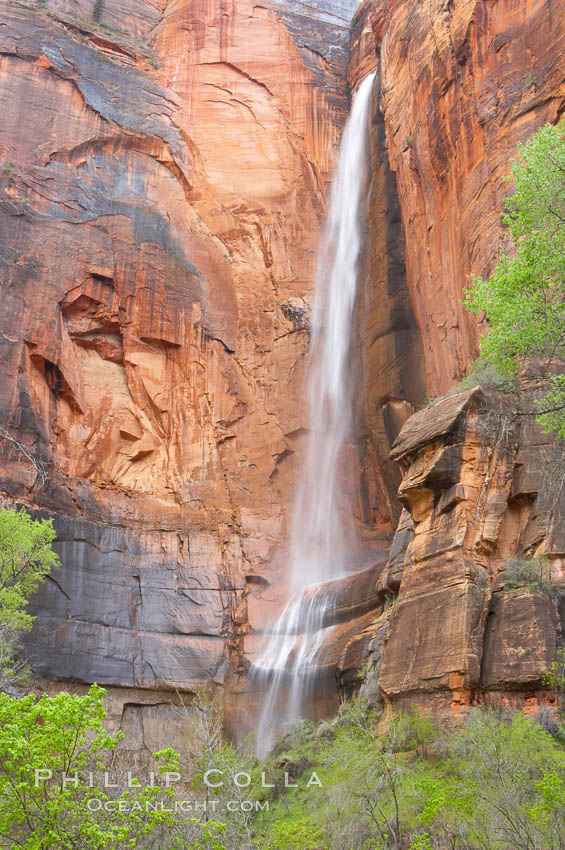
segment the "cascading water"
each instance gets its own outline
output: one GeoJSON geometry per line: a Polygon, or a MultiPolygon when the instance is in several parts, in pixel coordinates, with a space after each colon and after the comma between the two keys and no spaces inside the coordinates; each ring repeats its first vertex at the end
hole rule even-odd
{"type": "Polygon", "coordinates": [[[262,756],[268,752],[285,723],[303,713],[314,677],[316,656],[331,625],[335,599],[332,588],[319,584],[336,578],[345,572],[352,542],[351,530],[339,505],[337,479],[341,451],[351,426],[353,389],[349,363],[361,236],[360,212],[368,115],[374,74],[370,74],[359,87],[343,134],[331,197],[324,242],[318,266],[313,312],[308,389],[310,429],[304,470],[299,483],[291,537],[290,598],[274,627],[262,653],[253,666],[253,672],[268,688],[258,728],[258,754],[262,756]]]}

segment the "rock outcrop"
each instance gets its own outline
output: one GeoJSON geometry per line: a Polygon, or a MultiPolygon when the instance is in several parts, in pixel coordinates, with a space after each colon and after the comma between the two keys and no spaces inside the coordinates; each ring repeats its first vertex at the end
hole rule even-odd
{"type": "Polygon", "coordinates": [[[515,415],[511,397],[476,388],[449,397],[413,415],[402,429],[392,452],[404,475],[398,492],[405,509],[382,581],[395,593],[386,624],[377,618],[371,628],[376,635],[384,624],[384,634],[372,648],[375,672],[371,678],[388,701],[401,706],[416,702],[435,708],[455,710],[484,701],[532,710],[554,702],[554,695],[544,689],[541,678],[554,658],[557,643],[565,637],[563,602],[565,598],[565,541],[561,530],[565,498],[563,491],[563,451],[527,417],[515,415]]]}

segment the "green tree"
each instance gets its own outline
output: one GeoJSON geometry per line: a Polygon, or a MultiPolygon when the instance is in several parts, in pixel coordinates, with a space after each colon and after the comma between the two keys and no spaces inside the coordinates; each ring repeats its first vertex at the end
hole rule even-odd
{"type": "Polygon", "coordinates": [[[263,850],[326,850],[327,845],[324,832],[306,817],[280,820],[273,823],[270,829],[268,837],[263,846],[263,850]]]}
{"type": "Polygon", "coordinates": [[[29,615],[26,610],[29,598],[53,568],[59,565],[58,556],[53,552],[51,546],[55,538],[55,532],[52,526],[52,520],[33,520],[23,508],[18,512],[13,510],[1,509],[0,514],[0,622],[20,630],[29,630],[32,626],[34,618],[29,615]]]}
{"type": "Polygon", "coordinates": [[[180,772],[187,781],[182,790],[183,798],[191,801],[198,816],[187,818],[178,813],[171,834],[180,847],[192,847],[191,841],[203,841],[200,832],[208,824],[211,812],[216,823],[222,826],[221,843],[228,847],[243,850],[254,847],[253,836],[256,811],[252,804],[267,794],[261,783],[261,771],[255,756],[245,744],[235,745],[226,739],[223,726],[223,701],[216,689],[204,688],[196,693],[189,704],[182,702],[176,708],[177,722],[184,739],[178,753],[170,748],[161,751],[155,755],[167,770],[180,772]]]}
{"type": "Polygon", "coordinates": [[[485,313],[488,322],[488,332],[481,340],[481,352],[501,373],[514,374],[528,361],[536,360],[543,367],[544,387],[537,395],[536,404],[539,420],[547,431],[554,431],[560,438],[565,439],[565,377],[562,366],[565,355],[565,120],[557,126],[545,125],[519,151],[519,158],[511,168],[516,190],[505,202],[503,221],[507,226],[513,246],[512,256],[503,252],[491,277],[487,280],[473,276],[471,289],[466,291],[465,307],[475,314],[485,313]]]}
{"type": "Polygon", "coordinates": [[[542,678],[542,684],[553,688],[557,697],[559,713],[561,718],[565,721],[565,646],[557,646],[555,658],[542,678]]]}
{"type": "Polygon", "coordinates": [[[51,548],[55,535],[51,520],[34,520],[23,508],[19,511],[2,509],[0,513],[0,689],[17,681],[21,667],[14,662],[20,634],[31,629],[34,619],[27,611],[28,600],[51,571],[60,564],[58,557],[51,548]]]}
{"type": "Polygon", "coordinates": [[[450,741],[451,758],[448,805],[442,814],[449,819],[451,833],[457,831],[470,845],[517,850],[559,850],[565,838],[559,798],[560,789],[551,797],[548,776],[555,775],[562,783],[565,778],[565,754],[556,741],[533,720],[518,712],[511,717],[500,717],[489,711],[472,710],[465,728],[450,741]]]}
{"type": "Polygon", "coordinates": [[[437,723],[433,713],[429,710],[423,710],[417,705],[412,705],[410,711],[400,716],[396,721],[397,735],[407,749],[413,749],[421,753],[425,756],[430,745],[437,739],[438,735],[437,723]]]}
{"type": "Polygon", "coordinates": [[[429,744],[426,713],[414,713],[408,717],[400,715],[390,720],[384,729],[379,728],[382,720],[363,699],[357,698],[343,706],[330,746],[321,755],[321,760],[327,771],[323,774],[324,794],[328,808],[337,812],[328,823],[327,829],[337,841],[346,837],[351,846],[366,846],[398,850],[402,848],[411,800],[411,764],[414,754],[410,751],[429,744]]]}
{"type": "Polygon", "coordinates": [[[545,771],[541,779],[534,784],[540,799],[528,809],[528,814],[531,820],[540,826],[543,833],[548,836],[552,846],[561,848],[565,846],[565,777],[563,771],[545,771]]]}
{"type": "Polygon", "coordinates": [[[0,834],[8,844],[31,850],[75,850],[79,848],[116,850],[141,846],[140,840],[158,825],[171,817],[155,803],[164,792],[158,785],[143,788],[138,784],[112,798],[101,779],[109,755],[119,743],[120,734],[109,735],[102,724],[106,716],[103,704],[104,690],[94,684],[85,696],[61,693],[54,697],[27,695],[19,699],[0,693],[0,834]],[[96,779],[91,783],[90,772],[96,779]]]}

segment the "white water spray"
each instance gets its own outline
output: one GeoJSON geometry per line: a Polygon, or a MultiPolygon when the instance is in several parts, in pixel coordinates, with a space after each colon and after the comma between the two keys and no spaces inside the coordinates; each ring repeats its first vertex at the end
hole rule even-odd
{"type": "Polygon", "coordinates": [[[332,190],[324,242],[318,266],[313,310],[308,389],[310,428],[304,469],[299,482],[291,539],[291,596],[274,627],[264,650],[253,666],[254,673],[269,685],[258,728],[258,753],[261,757],[269,751],[285,723],[302,714],[315,675],[317,655],[328,629],[332,628],[332,615],[335,602],[332,590],[312,586],[337,578],[345,572],[352,542],[351,528],[340,510],[337,483],[341,450],[351,427],[353,383],[349,363],[361,236],[360,212],[368,118],[374,73],[359,85],[343,135],[332,190]]]}

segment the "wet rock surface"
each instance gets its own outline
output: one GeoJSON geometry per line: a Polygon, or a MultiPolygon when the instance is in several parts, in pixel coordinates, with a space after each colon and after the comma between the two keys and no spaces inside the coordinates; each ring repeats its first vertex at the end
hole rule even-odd
{"type": "Polygon", "coordinates": [[[0,332],[1,486],[5,504],[20,504],[54,517],[62,566],[33,602],[38,621],[29,645],[36,670],[48,680],[101,683],[114,689],[117,699],[146,705],[140,694],[192,689],[211,679],[223,683],[246,611],[247,573],[268,584],[276,552],[284,550],[287,513],[306,420],[302,393],[314,264],[329,180],[348,107],[346,72],[351,4],[329,2],[314,8],[280,1],[263,5],[105,0],[102,20],[92,21],[92,3],[55,0],[49,4],[5,2],[0,13],[0,269],[3,303],[0,332]]]}

